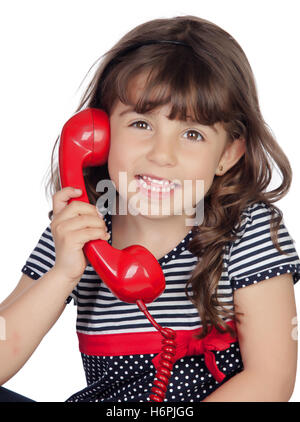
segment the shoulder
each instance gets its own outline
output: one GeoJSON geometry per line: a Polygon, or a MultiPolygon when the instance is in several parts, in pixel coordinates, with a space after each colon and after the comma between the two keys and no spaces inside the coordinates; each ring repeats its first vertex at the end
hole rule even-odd
{"type": "Polygon", "coordinates": [[[240,225],[235,227],[234,237],[236,238],[230,243],[228,253],[228,274],[234,290],[252,284],[286,273],[292,273],[294,278],[294,282],[298,281],[300,277],[300,261],[295,247],[294,242],[287,229],[284,222],[282,212],[278,208],[274,208],[263,202],[258,202],[246,207],[241,216],[240,225]],[[273,216],[281,218],[278,230],[276,234],[277,244],[275,243],[271,223],[273,216]]]}
{"type": "Polygon", "coordinates": [[[233,231],[237,236],[237,242],[246,235],[247,236],[249,235],[249,231],[253,231],[257,229],[265,227],[266,228],[270,226],[272,216],[273,217],[280,217],[280,219],[283,219],[283,215],[280,209],[274,208],[263,201],[259,201],[252,204],[246,207],[242,212],[240,217],[240,221],[235,225],[233,231]]]}
{"type": "MultiPolygon", "coordinates": [[[[272,241],[275,247],[277,240],[276,237],[280,239],[284,237],[290,242],[294,243],[294,240],[290,236],[286,228],[282,212],[278,207],[270,205],[262,201],[259,201],[247,206],[242,212],[238,221],[232,231],[232,240],[229,244],[230,251],[240,250],[250,245],[253,247],[260,245],[263,243],[272,241]]],[[[277,244],[280,248],[280,240],[277,244]]]]}

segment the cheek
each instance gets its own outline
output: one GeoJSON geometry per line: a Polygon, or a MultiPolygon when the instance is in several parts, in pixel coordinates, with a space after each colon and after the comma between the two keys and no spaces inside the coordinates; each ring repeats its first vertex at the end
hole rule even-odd
{"type": "MultiPolygon", "coordinates": [[[[195,201],[196,199],[196,191],[199,192],[199,189],[205,195],[210,188],[214,179],[215,173],[215,163],[208,160],[199,159],[196,165],[194,165],[192,169],[190,167],[189,172],[185,172],[185,180],[193,180],[192,187],[193,197],[195,201]]],[[[198,198],[198,193],[197,196],[198,198]]]]}
{"type": "Polygon", "coordinates": [[[118,179],[119,159],[120,156],[119,155],[117,150],[116,150],[111,146],[108,157],[108,170],[111,180],[112,180],[116,183],[118,179]]]}
{"type": "Polygon", "coordinates": [[[187,167],[188,171],[184,174],[186,179],[197,180],[201,180],[205,182],[208,182],[212,180],[214,176],[215,172],[215,167],[214,163],[209,160],[201,159],[199,159],[192,167],[190,166],[187,167]]]}
{"type": "Polygon", "coordinates": [[[128,172],[132,159],[133,161],[131,148],[126,147],[126,142],[120,142],[120,139],[116,138],[111,138],[111,143],[108,158],[108,170],[110,177],[116,184],[118,187],[119,172],[128,172]]]}

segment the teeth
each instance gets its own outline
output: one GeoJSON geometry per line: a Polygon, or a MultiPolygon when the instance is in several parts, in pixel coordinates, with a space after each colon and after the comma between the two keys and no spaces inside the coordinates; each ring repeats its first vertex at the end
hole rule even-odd
{"type": "Polygon", "coordinates": [[[171,184],[166,180],[162,180],[152,179],[151,177],[147,176],[142,176],[144,180],[150,180],[148,181],[152,182],[163,185],[163,184],[167,185],[171,184]]]}
{"type": "Polygon", "coordinates": [[[162,184],[166,185],[170,185],[170,182],[166,180],[162,180],[154,179],[148,176],[143,176],[141,177],[145,180],[150,180],[148,181],[153,182],[157,184],[164,185],[162,184]]]}
{"type": "Polygon", "coordinates": [[[147,176],[140,176],[140,178],[142,186],[148,190],[155,191],[160,192],[158,191],[166,192],[170,192],[170,190],[175,188],[175,184],[173,183],[171,183],[166,180],[161,180],[153,179],[147,176]],[[147,181],[148,181],[161,185],[161,187],[150,186],[146,181],[147,181]],[[142,181],[142,179],[145,180],[145,182],[142,181]]]}

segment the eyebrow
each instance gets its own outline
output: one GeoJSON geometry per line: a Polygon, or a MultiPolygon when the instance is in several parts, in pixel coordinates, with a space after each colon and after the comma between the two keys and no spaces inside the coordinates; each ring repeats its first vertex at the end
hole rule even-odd
{"type": "MultiPolygon", "coordinates": [[[[121,117],[125,115],[130,113],[134,113],[138,114],[132,107],[124,109],[122,112],[119,113],[119,117],[121,117]]],[[[205,125],[201,125],[199,122],[191,120],[187,121],[180,120],[181,123],[184,124],[188,123],[195,124],[203,126],[205,125]]],[[[213,126],[209,126],[217,135],[218,133],[217,129],[213,126]]],[[[149,112],[142,113],[145,115],[149,114],[153,114],[151,111],[149,112]]]]}

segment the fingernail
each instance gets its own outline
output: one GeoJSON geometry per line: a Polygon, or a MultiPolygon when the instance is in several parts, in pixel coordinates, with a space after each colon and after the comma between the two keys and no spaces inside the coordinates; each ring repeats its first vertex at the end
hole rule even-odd
{"type": "Polygon", "coordinates": [[[76,189],[78,188],[74,189],[74,192],[77,194],[81,194],[82,193],[81,189],[76,189]]]}

